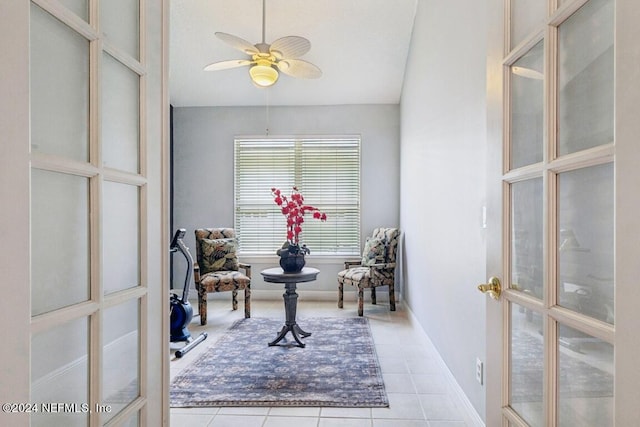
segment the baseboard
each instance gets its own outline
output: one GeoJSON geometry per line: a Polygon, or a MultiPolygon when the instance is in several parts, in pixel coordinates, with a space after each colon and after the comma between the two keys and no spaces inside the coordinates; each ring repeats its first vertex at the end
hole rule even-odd
{"type": "MultiPolygon", "coordinates": [[[[453,391],[465,407],[466,413],[470,416],[470,420],[473,424],[472,425],[476,427],[486,427],[484,422],[458,383],[439,353],[436,351],[435,361],[439,364],[446,376],[452,386],[453,391]]],[[[411,310],[406,304],[403,309],[406,309],[413,324],[419,328],[427,341],[435,348],[431,342],[428,335],[411,310]]]]}

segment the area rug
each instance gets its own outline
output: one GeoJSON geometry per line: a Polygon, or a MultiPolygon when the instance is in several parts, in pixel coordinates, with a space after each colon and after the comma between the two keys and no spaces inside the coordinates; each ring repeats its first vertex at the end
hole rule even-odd
{"type": "MultiPolygon", "coordinates": [[[[543,366],[544,360],[542,350],[542,336],[536,336],[523,331],[515,331],[513,340],[519,344],[514,347],[512,365],[512,402],[541,402],[543,397],[543,366]]],[[[559,394],[561,398],[592,398],[613,396],[613,375],[577,359],[569,352],[563,356],[559,374],[559,394]]]]}
{"type": "Polygon", "coordinates": [[[283,320],[260,318],[250,318],[237,321],[223,336],[173,379],[170,389],[171,407],[244,406],[290,406],[359,407],[385,407],[389,405],[367,318],[317,318],[297,319],[301,328],[312,335],[304,339],[305,348],[286,345],[295,342],[289,333],[281,343],[285,346],[268,346],[268,342],[273,341],[284,324],[283,320]]]}

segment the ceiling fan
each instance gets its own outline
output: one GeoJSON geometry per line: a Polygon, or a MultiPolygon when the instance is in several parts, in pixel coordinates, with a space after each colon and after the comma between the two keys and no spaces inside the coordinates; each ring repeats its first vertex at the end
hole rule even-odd
{"type": "Polygon", "coordinates": [[[262,42],[254,45],[239,37],[222,32],[214,33],[220,40],[250,56],[250,59],[236,59],[212,63],[204,67],[204,71],[222,70],[244,66],[250,66],[249,73],[252,80],[258,87],[269,87],[277,81],[279,76],[278,70],[292,77],[313,79],[321,77],[322,72],[318,67],[311,63],[297,58],[308,52],[311,47],[310,41],[300,36],[288,36],[277,39],[271,44],[265,43],[265,0],[263,0],[262,9],[262,42]]]}

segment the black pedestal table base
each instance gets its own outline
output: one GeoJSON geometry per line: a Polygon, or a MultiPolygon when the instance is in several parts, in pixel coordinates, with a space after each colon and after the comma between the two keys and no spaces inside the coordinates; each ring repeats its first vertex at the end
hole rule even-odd
{"type": "Polygon", "coordinates": [[[300,340],[311,335],[311,333],[305,331],[297,324],[296,319],[297,303],[298,295],[296,291],[296,287],[297,283],[306,282],[315,280],[319,270],[312,268],[304,267],[300,273],[286,273],[280,268],[273,268],[264,270],[261,272],[266,282],[277,283],[285,283],[285,292],[283,295],[285,311],[285,324],[274,341],[268,343],[269,346],[276,346],[290,332],[299,347],[305,348],[305,344],[300,340]]]}

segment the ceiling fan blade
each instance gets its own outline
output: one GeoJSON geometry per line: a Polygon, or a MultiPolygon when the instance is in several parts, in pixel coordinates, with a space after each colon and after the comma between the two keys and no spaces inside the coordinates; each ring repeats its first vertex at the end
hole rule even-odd
{"type": "Polygon", "coordinates": [[[303,60],[295,59],[285,59],[280,61],[276,64],[280,70],[284,73],[293,77],[312,79],[322,77],[322,71],[315,65],[303,60]]]}
{"type": "Polygon", "coordinates": [[[248,55],[253,55],[259,53],[259,51],[254,45],[247,41],[239,37],[229,34],[221,32],[216,32],[215,34],[218,38],[232,47],[241,51],[248,55]]]}
{"type": "Polygon", "coordinates": [[[542,73],[536,70],[529,68],[517,66],[512,66],[511,69],[513,73],[513,74],[528,78],[540,80],[543,80],[544,77],[542,73]]]}
{"type": "Polygon", "coordinates": [[[234,60],[229,60],[217,62],[208,65],[204,67],[204,71],[215,71],[229,69],[238,67],[252,64],[253,62],[249,60],[239,59],[234,60]]]}
{"type": "Polygon", "coordinates": [[[309,51],[311,47],[310,41],[305,38],[297,36],[288,36],[277,39],[270,45],[270,53],[278,59],[291,58],[297,58],[303,55],[309,51]]]}

